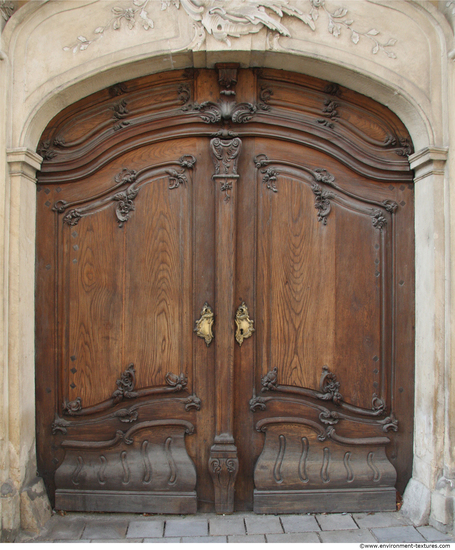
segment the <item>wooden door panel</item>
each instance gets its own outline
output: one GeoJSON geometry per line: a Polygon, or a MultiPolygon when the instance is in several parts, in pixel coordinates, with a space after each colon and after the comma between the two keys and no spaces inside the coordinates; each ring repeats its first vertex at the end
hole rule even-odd
{"type": "Polygon", "coordinates": [[[84,407],[91,406],[107,399],[115,388],[115,382],[124,366],[123,356],[123,278],[124,236],[112,219],[112,213],[106,209],[82,219],[77,226],[58,224],[63,237],[62,258],[60,269],[62,283],[63,317],[69,321],[62,325],[63,344],[61,358],[62,363],[65,367],[64,399],[73,402],[79,397],[84,407]],[[106,242],[99,238],[100,233],[105,236],[106,242]]]}
{"type": "Polygon", "coordinates": [[[413,304],[413,185],[406,156],[413,148],[405,127],[388,109],[340,86],[301,75],[271,70],[242,70],[224,63],[217,70],[177,71],[144,77],[103,90],[65,109],[45,130],[39,149],[46,159],[39,177],[37,263],[37,432],[39,468],[59,507],[77,510],[167,512],[254,510],[262,512],[377,510],[394,508],[395,484],[402,491],[409,477],[412,456],[413,304]],[[208,343],[193,330],[205,304],[213,311],[214,340],[208,343]],[[243,341],[236,339],[236,316],[247,312],[254,330],[243,341]]]}
{"type": "MultiPolygon", "coordinates": [[[[305,179],[290,178],[280,166],[282,174],[277,175],[277,193],[271,193],[260,180],[258,223],[258,317],[261,321],[261,330],[257,334],[262,377],[277,366],[281,385],[318,388],[321,370],[324,365],[337,375],[339,381],[350,380],[342,399],[358,407],[371,408],[373,393],[378,397],[385,392],[385,368],[390,362],[387,345],[390,339],[390,322],[384,322],[391,312],[386,300],[381,300],[391,275],[387,255],[383,250],[391,243],[386,225],[380,230],[373,225],[372,208],[368,205],[341,195],[327,200],[330,213],[318,220],[317,197],[312,190],[316,183],[305,179]]],[[[304,152],[298,152],[299,160],[304,152]]]]}
{"type": "Polygon", "coordinates": [[[144,387],[162,384],[167,371],[191,375],[192,363],[192,290],[185,281],[191,283],[192,231],[191,210],[188,203],[189,186],[169,190],[169,177],[152,180],[141,186],[134,215],[126,230],[125,292],[124,334],[125,362],[138,365],[137,383],[139,387],[144,387]]]}

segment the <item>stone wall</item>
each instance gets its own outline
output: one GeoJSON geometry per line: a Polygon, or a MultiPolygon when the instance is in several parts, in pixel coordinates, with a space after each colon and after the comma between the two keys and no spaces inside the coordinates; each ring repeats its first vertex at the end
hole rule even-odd
{"type": "Polygon", "coordinates": [[[34,530],[49,516],[49,507],[40,480],[36,478],[34,378],[34,269],[35,213],[34,176],[41,163],[39,138],[47,123],[64,107],[89,94],[120,81],[156,72],[186,67],[211,67],[217,62],[239,61],[243,67],[272,67],[295,71],[335,82],[369,96],[390,107],[406,123],[417,152],[409,159],[416,175],[415,207],[416,265],[416,373],[415,450],[412,479],[405,494],[404,509],[415,521],[431,523],[442,529],[453,529],[453,481],[455,477],[454,439],[455,435],[455,380],[452,373],[452,265],[455,260],[454,194],[451,188],[455,158],[452,143],[455,139],[453,58],[455,58],[452,22],[455,16],[455,2],[438,2],[395,0],[264,0],[263,6],[275,5],[276,11],[256,9],[253,19],[243,3],[187,0],[34,0],[18,3],[14,11],[4,9],[8,0],[0,0],[1,39],[0,46],[0,256],[3,260],[0,272],[0,481],[0,499],[3,539],[12,539],[19,528],[34,530]],[[242,23],[230,23],[219,6],[231,11],[242,23]]]}

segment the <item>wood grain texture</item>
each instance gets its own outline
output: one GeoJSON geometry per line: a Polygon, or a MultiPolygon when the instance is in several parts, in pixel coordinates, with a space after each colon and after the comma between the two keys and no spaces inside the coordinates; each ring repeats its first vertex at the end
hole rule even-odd
{"type": "Polygon", "coordinates": [[[387,472],[397,471],[396,486],[402,492],[411,474],[412,457],[414,350],[414,224],[412,175],[406,155],[413,147],[404,125],[386,107],[336,84],[284,71],[237,69],[236,96],[219,95],[226,85],[216,69],[152,74],[98,92],[63,110],[45,129],[39,146],[46,154],[37,187],[36,342],[37,442],[39,470],[53,499],[56,488],[61,508],[84,510],[172,512],[255,510],[263,512],[391,509],[394,501],[394,477],[378,491],[374,485],[376,458],[387,472]],[[148,434],[136,444],[134,462],[146,482],[141,489],[127,487],[131,448],[126,442],[111,443],[116,472],[108,492],[100,486],[111,467],[112,459],[88,449],[72,450],[63,442],[113,442],[120,432],[144,422],[161,422],[157,455],[148,434]],[[181,491],[152,484],[155,463],[173,481],[177,469],[172,466],[173,428],[164,424],[171,419],[193,423],[195,434],[179,440],[179,454],[194,465],[197,483],[181,491]],[[214,339],[209,346],[192,331],[205,301],[212,305],[214,339]],[[256,331],[239,346],[235,339],[235,312],[244,301],[256,331]],[[213,162],[215,139],[241,142],[241,154],[213,162]],[[201,117],[204,101],[227,111],[216,125],[201,117]],[[272,417],[284,419],[267,440],[254,427],[272,417]],[[74,487],[71,478],[86,472],[95,485],[74,487]],[[246,119],[232,121],[236,106],[248,103],[246,119]],[[260,481],[252,473],[266,461],[260,481]],[[304,420],[319,432],[301,431],[304,420]],[[336,470],[337,488],[326,491],[336,470]],[[300,428],[286,426],[293,417],[300,428]],[[369,455],[381,446],[381,457],[369,455]],[[353,477],[363,482],[352,489],[353,477]],[[366,449],[365,438],[374,446],[366,449]]]}

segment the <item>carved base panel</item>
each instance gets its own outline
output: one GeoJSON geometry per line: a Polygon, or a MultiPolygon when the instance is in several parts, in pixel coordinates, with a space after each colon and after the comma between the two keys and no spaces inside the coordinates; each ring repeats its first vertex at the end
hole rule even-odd
{"type": "Polygon", "coordinates": [[[396,471],[385,455],[385,443],[378,444],[378,438],[344,439],[344,445],[332,440],[327,436],[318,435],[308,425],[272,424],[267,427],[264,448],[256,464],[254,476],[255,490],[254,511],[281,513],[301,511],[318,512],[391,510],[395,508],[395,491],[396,471]],[[337,501],[338,497],[342,500],[342,505],[337,501]]]}
{"type": "Polygon", "coordinates": [[[98,511],[111,512],[138,513],[193,514],[197,513],[197,492],[155,492],[145,493],[141,491],[83,491],[57,490],[56,492],[56,509],[70,511],[83,511],[94,512],[98,511]]]}
{"type": "Polygon", "coordinates": [[[209,462],[209,469],[214,486],[215,498],[215,509],[217,514],[231,514],[234,510],[234,487],[238,472],[238,466],[237,449],[234,444],[219,444],[212,445],[209,462]]]}
{"type": "Polygon", "coordinates": [[[254,491],[254,512],[259,514],[274,513],[330,513],[386,511],[396,511],[396,490],[392,488],[378,489],[347,489],[329,490],[325,489],[317,490],[285,491],[254,491]]]}
{"type": "Polygon", "coordinates": [[[75,511],[106,511],[180,513],[192,513],[196,511],[196,469],[186,450],[184,435],[190,425],[149,425],[157,423],[152,421],[139,424],[125,433],[118,431],[114,439],[105,441],[64,441],[61,446],[67,449],[64,459],[55,474],[56,492],[56,508],[75,511]]]}

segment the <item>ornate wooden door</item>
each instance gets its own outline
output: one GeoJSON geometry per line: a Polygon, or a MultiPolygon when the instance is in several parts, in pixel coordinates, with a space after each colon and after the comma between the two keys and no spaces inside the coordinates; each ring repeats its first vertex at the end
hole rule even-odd
{"type": "Polygon", "coordinates": [[[413,183],[406,156],[412,149],[406,129],[389,110],[349,90],[308,77],[274,70],[240,70],[231,63],[214,70],[176,71],[119,84],[68,107],[48,125],[38,149],[44,160],[37,187],[37,439],[39,468],[58,509],[79,510],[184,513],[214,510],[221,514],[244,509],[267,512],[394,510],[396,486],[401,492],[411,475],[413,408],[413,183]]]}

